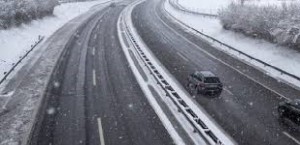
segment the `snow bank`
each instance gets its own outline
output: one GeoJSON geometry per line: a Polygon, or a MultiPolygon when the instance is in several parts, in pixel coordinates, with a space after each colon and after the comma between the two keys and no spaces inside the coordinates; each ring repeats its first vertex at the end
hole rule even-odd
{"type": "MultiPolygon", "coordinates": [[[[295,75],[300,76],[300,70],[299,72],[300,64],[300,54],[299,52],[286,47],[276,45],[272,43],[263,40],[250,38],[245,36],[241,34],[226,30],[224,30],[220,22],[220,20],[216,19],[212,19],[200,16],[188,14],[189,13],[184,13],[175,9],[168,3],[166,3],[165,7],[168,12],[178,19],[190,26],[202,32],[223,42],[236,48],[237,49],[242,51],[256,58],[282,69],[295,75]]],[[[284,79],[296,85],[300,86],[300,83],[296,81],[291,82],[292,80],[284,78],[284,76],[279,75],[275,77],[283,77],[282,79],[284,79]]],[[[272,71],[268,71],[272,74],[276,74],[272,71]]]]}
{"type": "Polygon", "coordinates": [[[12,67],[12,63],[18,62],[19,57],[25,55],[26,51],[30,49],[32,44],[37,40],[39,35],[45,36],[47,38],[58,29],[70,20],[83,13],[89,10],[92,6],[104,2],[103,1],[84,2],[72,3],[68,3],[57,6],[54,10],[54,16],[45,17],[42,19],[32,21],[30,24],[24,24],[19,27],[13,28],[6,30],[0,30],[0,79],[4,77],[4,72],[6,72],[12,67]]]}
{"type": "Polygon", "coordinates": [[[218,10],[223,7],[225,7],[233,1],[234,0],[175,0],[178,1],[178,5],[179,4],[185,8],[192,11],[197,12],[212,14],[217,14],[218,10]]]}

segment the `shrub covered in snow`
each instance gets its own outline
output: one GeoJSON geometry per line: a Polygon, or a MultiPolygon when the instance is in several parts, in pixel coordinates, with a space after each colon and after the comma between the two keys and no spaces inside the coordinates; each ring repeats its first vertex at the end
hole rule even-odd
{"type": "Polygon", "coordinates": [[[55,6],[59,4],[57,0],[0,0],[0,29],[5,29],[10,27],[14,25],[20,25],[21,23],[25,23],[31,21],[31,20],[41,18],[47,15],[51,15],[53,12],[55,6]]]}
{"type": "Polygon", "coordinates": [[[229,29],[244,33],[244,34],[249,35],[255,37],[263,38],[280,44],[296,46],[300,49],[300,37],[299,39],[300,31],[300,4],[283,4],[280,6],[270,5],[266,6],[248,5],[242,5],[235,3],[231,3],[228,7],[220,10],[219,12],[219,16],[222,24],[225,29],[229,29]]]}

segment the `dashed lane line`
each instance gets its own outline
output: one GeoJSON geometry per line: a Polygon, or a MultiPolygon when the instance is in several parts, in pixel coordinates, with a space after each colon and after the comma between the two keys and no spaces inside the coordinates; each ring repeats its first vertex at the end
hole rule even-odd
{"type": "Polygon", "coordinates": [[[289,138],[299,145],[300,145],[300,141],[298,140],[294,137],[288,133],[284,131],[282,133],[289,138]]]}
{"type": "Polygon", "coordinates": [[[182,53],[177,52],[177,56],[178,55],[183,59],[188,62],[189,61],[186,57],[181,54],[182,53]]]}
{"type": "Polygon", "coordinates": [[[103,129],[102,125],[101,118],[99,118],[97,119],[98,125],[99,134],[100,140],[100,145],[105,145],[104,134],[103,133],[103,129]]]}
{"type": "Polygon", "coordinates": [[[93,57],[95,54],[95,47],[93,47],[92,52],[93,57]]]}
{"type": "Polygon", "coordinates": [[[96,86],[97,85],[96,80],[96,72],[94,68],[93,71],[93,85],[96,86]]]}

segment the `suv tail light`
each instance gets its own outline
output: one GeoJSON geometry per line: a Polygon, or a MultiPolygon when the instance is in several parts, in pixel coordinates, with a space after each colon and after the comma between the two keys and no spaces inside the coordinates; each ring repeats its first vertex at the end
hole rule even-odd
{"type": "Polygon", "coordinates": [[[205,87],[205,84],[201,83],[199,83],[198,86],[201,87],[205,87]]]}

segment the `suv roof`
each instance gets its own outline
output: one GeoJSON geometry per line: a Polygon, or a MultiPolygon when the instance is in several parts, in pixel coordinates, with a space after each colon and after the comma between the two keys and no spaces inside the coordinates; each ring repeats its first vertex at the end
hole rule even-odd
{"type": "Polygon", "coordinates": [[[197,71],[196,74],[200,74],[205,77],[215,77],[215,76],[212,72],[208,71],[199,71],[201,72],[197,71]]]}

